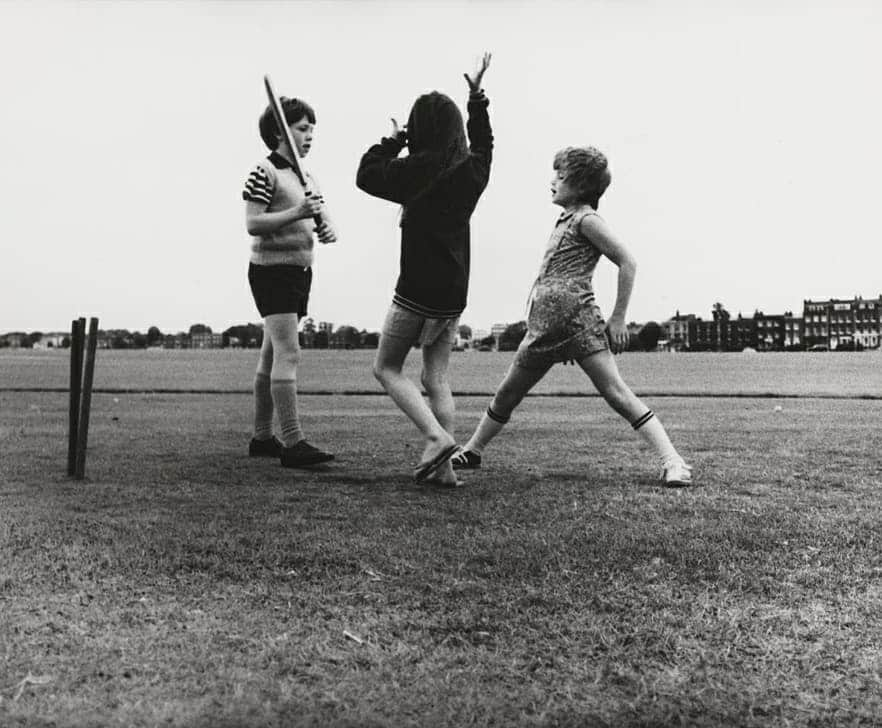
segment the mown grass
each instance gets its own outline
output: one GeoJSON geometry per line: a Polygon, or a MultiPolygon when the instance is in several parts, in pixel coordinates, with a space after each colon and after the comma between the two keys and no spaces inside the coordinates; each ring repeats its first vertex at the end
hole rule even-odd
{"type": "MultiPolygon", "coordinates": [[[[411,485],[408,474],[421,449],[411,427],[384,397],[303,397],[304,420],[311,439],[337,451],[340,460],[323,472],[285,471],[272,462],[245,458],[251,401],[241,395],[96,395],[85,483],[64,477],[66,399],[60,394],[0,393],[0,726],[241,726],[261,725],[442,726],[877,725],[882,714],[882,561],[879,548],[882,467],[873,437],[882,402],[868,401],[663,398],[650,403],[695,465],[701,487],[677,492],[656,487],[654,469],[636,437],[597,399],[528,399],[463,490],[441,491],[411,485]],[[21,685],[28,673],[45,682],[21,685]]],[[[466,397],[459,402],[462,433],[474,425],[486,400],[466,397]]]]}
{"type": "MultiPolygon", "coordinates": [[[[813,353],[701,353],[679,354],[628,352],[617,357],[617,362],[627,382],[638,394],[740,396],[813,396],[882,398],[882,351],[867,351],[855,353],[841,352],[813,353]]],[[[255,350],[226,349],[222,350],[116,350],[98,351],[94,385],[98,390],[249,392],[258,355],[255,350]]],[[[303,351],[303,363],[298,372],[299,387],[305,393],[383,393],[370,371],[375,350],[310,350],[303,351]]],[[[63,350],[24,350],[0,349],[0,391],[12,389],[66,389],[69,382],[69,354],[63,350]]],[[[493,392],[513,359],[513,352],[484,352],[468,351],[451,354],[450,377],[454,390],[460,394],[487,395],[493,392]]],[[[554,367],[533,392],[540,394],[585,394],[594,392],[583,373],[575,367],[554,367]]],[[[415,350],[405,366],[410,374],[417,377],[421,358],[415,350]]]]}

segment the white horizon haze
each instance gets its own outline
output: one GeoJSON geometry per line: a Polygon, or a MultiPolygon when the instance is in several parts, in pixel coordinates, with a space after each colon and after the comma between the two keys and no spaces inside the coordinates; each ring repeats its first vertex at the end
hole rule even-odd
{"type": "MultiPolygon", "coordinates": [[[[519,320],[558,210],[549,201],[554,151],[569,145],[595,145],[609,156],[613,180],[598,210],[634,254],[639,266],[628,321],[663,320],[678,311],[707,317],[718,300],[733,314],[801,312],[803,299],[882,295],[882,223],[875,207],[882,164],[882,99],[871,83],[882,62],[882,7],[873,2],[629,2],[297,2],[69,3],[40,1],[0,3],[0,73],[5,96],[0,138],[0,331],[65,331],[76,316],[99,316],[102,329],[184,331],[197,322],[221,331],[232,325],[259,321],[246,280],[250,241],[245,229],[241,188],[254,163],[268,153],[257,135],[257,120],[266,104],[262,79],[269,72],[279,94],[305,98],[318,113],[314,147],[304,163],[318,178],[338,229],[339,243],[317,247],[310,315],[319,320],[378,331],[392,296],[399,260],[398,208],[360,192],[353,183],[361,153],[389,132],[391,116],[404,120],[415,97],[434,88],[450,95],[465,109],[468,88],[461,74],[472,71],[484,50],[494,55],[484,80],[496,144],[490,182],[472,219],[472,262],[469,301],[461,320],[476,330],[519,320]]],[[[603,260],[595,277],[599,303],[608,316],[616,294],[615,267],[603,260]]]]}

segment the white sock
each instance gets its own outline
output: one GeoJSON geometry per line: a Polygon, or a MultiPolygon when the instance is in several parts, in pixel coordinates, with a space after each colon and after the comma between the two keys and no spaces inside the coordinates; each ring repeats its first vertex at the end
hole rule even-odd
{"type": "Polygon", "coordinates": [[[499,434],[509,420],[509,417],[503,417],[493,411],[489,406],[487,410],[483,415],[479,424],[469,441],[464,447],[464,449],[475,453],[481,455],[484,449],[497,434],[499,434]]]}
{"type": "Polygon", "coordinates": [[[648,410],[644,415],[631,423],[633,428],[655,452],[662,467],[673,460],[683,460],[672,444],[662,424],[652,411],[648,410]]]}
{"type": "Polygon", "coordinates": [[[297,398],[296,379],[271,379],[271,386],[272,397],[279,420],[281,439],[285,447],[291,447],[303,438],[303,435],[298,415],[297,404],[297,398]]]}
{"type": "Polygon", "coordinates": [[[254,384],[254,438],[258,440],[266,440],[272,438],[272,424],[274,411],[269,374],[259,372],[255,375],[254,384]]]}

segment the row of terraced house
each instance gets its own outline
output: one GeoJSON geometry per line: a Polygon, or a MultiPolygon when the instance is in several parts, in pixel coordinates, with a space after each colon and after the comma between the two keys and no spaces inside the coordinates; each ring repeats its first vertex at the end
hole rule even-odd
{"type": "Polygon", "coordinates": [[[826,350],[846,350],[879,349],[882,342],[882,295],[875,299],[865,299],[860,296],[848,299],[804,300],[802,316],[795,316],[792,311],[769,315],[757,310],[752,317],[733,316],[720,304],[715,304],[708,320],[692,314],[677,313],[662,324],[662,338],[659,343],[660,348],[672,351],[742,351],[747,348],[762,351],[826,350]]]}

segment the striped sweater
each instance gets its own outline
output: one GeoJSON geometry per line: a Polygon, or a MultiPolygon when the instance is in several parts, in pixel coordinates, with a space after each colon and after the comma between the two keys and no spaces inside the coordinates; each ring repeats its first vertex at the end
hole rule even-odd
{"type": "MultiPolygon", "coordinates": [[[[269,212],[284,210],[302,203],[305,196],[305,190],[287,160],[274,151],[267,159],[259,161],[246,180],[242,194],[244,200],[264,204],[269,212]]],[[[251,262],[258,265],[275,265],[288,264],[310,267],[313,262],[314,234],[315,224],[312,218],[293,221],[266,235],[252,236],[251,262]]],[[[308,188],[315,194],[320,194],[313,178],[305,171],[308,188]]]]}

